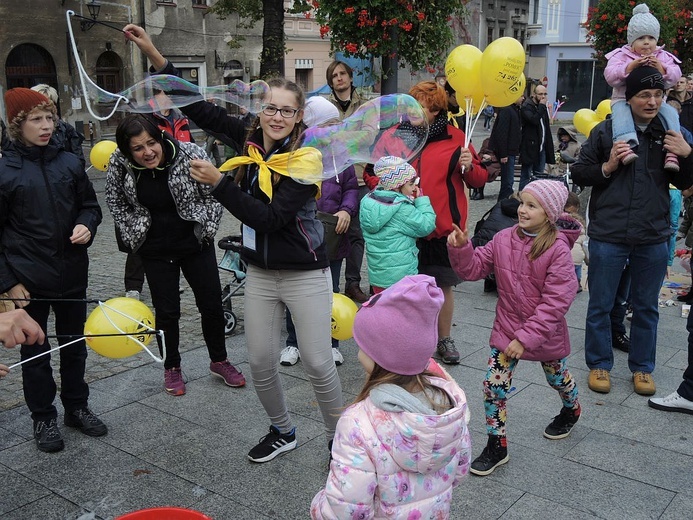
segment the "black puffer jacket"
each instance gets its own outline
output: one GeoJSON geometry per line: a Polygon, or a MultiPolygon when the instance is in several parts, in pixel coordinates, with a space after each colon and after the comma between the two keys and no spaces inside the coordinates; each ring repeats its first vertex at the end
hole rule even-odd
{"type": "Polygon", "coordinates": [[[537,104],[530,98],[524,102],[521,108],[522,126],[522,136],[520,148],[520,156],[522,164],[530,164],[534,165],[539,163],[540,155],[540,148],[543,140],[543,151],[547,164],[555,164],[553,138],[551,134],[549,115],[546,106],[541,103],[537,104]]]}
{"type": "MultiPolygon", "coordinates": [[[[580,186],[593,186],[589,204],[589,237],[604,242],[636,245],[666,242],[671,234],[669,213],[670,209],[669,183],[680,189],[688,188],[693,182],[693,157],[679,158],[680,172],[675,174],[665,172],[663,168],[665,154],[662,147],[664,128],[659,118],[655,118],[643,132],[638,130],[639,145],[637,149],[638,159],[627,166],[622,165],[608,178],[604,177],[601,170],[602,164],[608,160],[612,144],[612,123],[610,119],[600,123],[592,130],[588,139],[583,145],[577,160],[571,167],[573,181],[580,186]]],[[[683,127],[682,133],[687,142],[693,146],[693,136],[683,127]]]]}
{"type": "Polygon", "coordinates": [[[0,223],[2,251],[0,255],[0,292],[5,292],[20,282],[31,292],[56,298],[83,291],[87,288],[88,262],[87,248],[92,242],[103,216],[93,187],[77,156],[51,145],[26,147],[14,141],[3,153],[0,163],[0,223]],[[69,239],[78,223],[86,226],[92,234],[91,241],[85,245],[72,244],[69,239]]]}
{"type": "Polygon", "coordinates": [[[500,109],[493,127],[489,141],[489,148],[494,151],[496,156],[499,160],[506,157],[515,156],[519,154],[522,135],[522,129],[520,111],[520,107],[514,103],[506,107],[500,109]]]}

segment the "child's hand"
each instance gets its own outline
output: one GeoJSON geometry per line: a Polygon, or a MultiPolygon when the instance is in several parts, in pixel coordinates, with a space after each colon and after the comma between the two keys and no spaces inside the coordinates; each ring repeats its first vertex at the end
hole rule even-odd
{"type": "Polygon", "coordinates": [[[505,351],[505,356],[515,359],[520,359],[523,354],[525,349],[523,345],[515,338],[508,346],[505,351]]]}
{"type": "Polygon", "coordinates": [[[351,217],[348,212],[343,210],[339,210],[334,214],[338,219],[337,223],[335,227],[335,232],[338,234],[343,234],[349,229],[351,217]]]}
{"type": "Polygon", "coordinates": [[[646,65],[652,67],[656,68],[662,75],[666,74],[666,70],[660,60],[658,60],[655,56],[651,55],[648,56],[644,58],[646,58],[646,65]]]}
{"type": "Polygon", "coordinates": [[[468,240],[468,232],[466,229],[463,231],[456,225],[453,222],[453,230],[448,236],[447,240],[448,244],[454,247],[461,247],[467,244],[468,240]]]}

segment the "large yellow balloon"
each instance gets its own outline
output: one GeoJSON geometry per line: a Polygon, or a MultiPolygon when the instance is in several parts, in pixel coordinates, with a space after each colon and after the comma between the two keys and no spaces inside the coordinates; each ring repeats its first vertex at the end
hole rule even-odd
{"type": "Polygon", "coordinates": [[[525,66],[525,51],[521,43],[513,38],[503,37],[494,41],[486,47],[482,55],[480,68],[482,89],[487,98],[500,95],[518,82],[525,66]]]}
{"type": "Polygon", "coordinates": [[[521,73],[517,81],[504,91],[500,93],[487,95],[486,98],[487,103],[495,107],[500,107],[509,106],[520,98],[520,96],[524,94],[526,86],[526,79],[524,73],[521,73]]]}
{"type": "MultiPolygon", "coordinates": [[[[481,92],[480,69],[482,53],[478,48],[468,44],[456,47],[449,55],[445,64],[445,71],[447,80],[450,85],[455,91],[457,95],[463,97],[474,96],[481,92]]],[[[464,108],[464,102],[460,105],[464,108]]]]}
{"type": "Polygon", "coordinates": [[[85,324],[84,334],[87,345],[102,356],[113,358],[123,358],[131,356],[141,351],[141,346],[129,336],[97,336],[105,334],[118,334],[122,332],[130,334],[139,341],[146,345],[151,341],[152,335],[145,333],[154,327],[154,318],[150,309],[144,303],[131,298],[119,297],[108,300],[91,312],[85,324]]]}
{"type": "Polygon", "coordinates": [[[577,130],[584,135],[588,136],[592,129],[600,120],[594,111],[586,108],[582,108],[575,112],[574,116],[573,123],[577,130]]]}
{"type": "Polygon", "coordinates": [[[607,115],[611,114],[611,102],[608,98],[599,103],[595,111],[596,114],[599,120],[602,121],[606,119],[607,115]]]}
{"type": "Polygon", "coordinates": [[[90,155],[90,163],[98,170],[104,172],[106,171],[111,155],[117,149],[117,145],[114,141],[104,140],[95,144],[91,150],[90,155]]]}
{"type": "Polygon", "coordinates": [[[356,313],[358,309],[357,305],[348,297],[338,293],[334,293],[331,318],[331,334],[334,339],[339,340],[345,340],[350,339],[353,335],[353,326],[356,313]]]}

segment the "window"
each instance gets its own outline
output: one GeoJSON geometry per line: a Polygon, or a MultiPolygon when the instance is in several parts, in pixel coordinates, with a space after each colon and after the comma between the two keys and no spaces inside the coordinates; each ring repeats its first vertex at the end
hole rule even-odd
{"type": "Polygon", "coordinates": [[[192,6],[195,7],[202,7],[206,8],[207,6],[207,0],[192,0],[192,6]]]}
{"type": "Polygon", "coordinates": [[[488,4],[488,8],[491,12],[492,11],[495,9],[495,6],[493,2],[489,2],[488,4]]]}
{"type": "Polygon", "coordinates": [[[505,36],[505,28],[500,28],[499,31],[499,38],[501,38],[505,36]]]}
{"type": "Polygon", "coordinates": [[[500,7],[500,11],[502,12],[506,12],[506,7],[505,5],[501,5],[500,7]]]}
{"type": "Polygon", "coordinates": [[[492,43],[494,39],[493,36],[494,28],[492,27],[488,27],[487,32],[487,45],[491,44],[492,43]]]}
{"type": "Polygon", "coordinates": [[[583,61],[559,61],[558,66],[556,91],[558,100],[566,95],[565,104],[561,109],[569,113],[585,107],[596,108],[597,102],[610,97],[610,88],[604,78],[603,69],[597,67],[593,72],[593,63],[590,59],[583,61]],[[594,71],[594,83],[592,99],[589,98],[592,91],[592,75],[594,71]]]}

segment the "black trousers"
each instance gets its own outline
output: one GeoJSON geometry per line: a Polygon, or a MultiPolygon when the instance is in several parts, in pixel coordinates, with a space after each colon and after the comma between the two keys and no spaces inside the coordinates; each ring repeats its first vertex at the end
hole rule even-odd
{"type": "MultiPolygon", "coordinates": [[[[179,284],[181,270],[191,288],[200,314],[203,336],[212,362],[224,361],[227,357],[225,342],[221,288],[214,247],[209,244],[201,250],[181,258],[153,258],[141,255],[156,315],[156,328],[165,332],[166,357],[164,365],[166,369],[180,366],[179,337],[180,303],[179,284]]],[[[163,352],[160,338],[157,336],[160,352],[163,352]]]]}
{"type": "Polygon", "coordinates": [[[142,260],[138,254],[134,253],[128,253],[125,265],[124,283],[126,292],[127,291],[135,290],[141,293],[142,292],[145,279],[145,273],[142,260]]]}
{"type": "MultiPolygon", "coordinates": [[[[25,399],[34,421],[45,421],[57,417],[57,411],[53,403],[57,390],[50,363],[51,354],[47,354],[22,365],[23,385],[25,399]]],[[[59,350],[61,385],[60,397],[66,413],[88,406],[89,387],[84,379],[87,354],[86,343],[82,340],[59,350]]],[[[33,301],[24,309],[46,332],[49,313],[52,308],[55,316],[55,328],[59,345],[63,345],[83,336],[86,317],[86,302],[41,302],[33,301]]],[[[21,345],[21,359],[25,360],[42,352],[48,351],[51,347],[47,339],[43,344],[21,345]]],[[[87,296],[85,291],[65,296],[66,299],[83,299],[87,296]]],[[[47,297],[32,292],[32,298],[41,299],[47,297]]]]}

